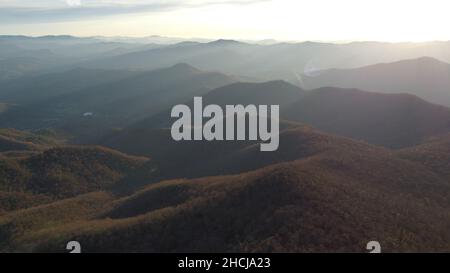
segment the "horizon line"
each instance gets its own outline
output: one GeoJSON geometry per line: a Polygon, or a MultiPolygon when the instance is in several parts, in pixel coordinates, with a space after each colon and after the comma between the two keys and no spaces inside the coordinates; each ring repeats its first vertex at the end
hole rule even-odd
{"type": "Polygon", "coordinates": [[[355,43],[388,43],[392,44],[407,43],[412,43],[416,44],[423,43],[450,42],[450,38],[447,40],[439,39],[419,41],[405,40],[394,41],[384,40],[365,40],[357,39],[335,40],[325,40],[321,39],[317,40],[311,39],[298,40],[292,39],[285,39],[263,38],[258,39],[234,38],[226,38],[194,37],[172,36],[167,36],[155,34],[143,35],[136,36],[132,35],[129,36],[125,35],[104,35],[100,34],[94,35],[85,35],[63,34],[50,34],[40,35],[18,34],[0,34],[0,37],[21,37],[32,38],[63,37],[67,37],[85,39],[105,38],[110,39],[136,39],[155,38],[178,39],[187,41],[200,42],[197,40],[202,40],[205,42],[226,41],[247,42],[258,42],[271,41],[275,44],[280,43],[309,43],[307,42],[316,43],[346,44],[355,43]]]}

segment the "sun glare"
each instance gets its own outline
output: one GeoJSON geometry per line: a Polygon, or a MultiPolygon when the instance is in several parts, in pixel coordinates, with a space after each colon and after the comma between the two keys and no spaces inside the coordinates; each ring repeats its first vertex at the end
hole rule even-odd
{"type": "MultiPolygon", "coordinates": [[[[263,0],[259,1],[201,1],[202,4],[183,4],[187,3],[200,3],[186,1],[176,7],[162,10],[149,9],[144,11],[124,12],[117,11],[113,14],[100,14],[85,18],[80,11],[80,18],[65,19],[64,14],[48,23],[44,18],[37,23],[16,21],[14,23],[0,24],[0,31],[5,34],[20,33],[31,35],[58,34],[69,34],[83,36],[98,35],[119,36],[140,36],[155,35],[186,37],[245,39],[271,39],[300,41],[305,40],[328,41],[375,40],[393,42],[406,41],[450,40],[450,18],[447,14],[450,3],[444,0],[384,0],[372,1],[350,0],[314,0],[263,0]]],[[[69,9],[82,9],[86,7],[86,2],[71,0],[69,9]]],[[[129,1],[130,5],[139,1],[129,1]]]]}

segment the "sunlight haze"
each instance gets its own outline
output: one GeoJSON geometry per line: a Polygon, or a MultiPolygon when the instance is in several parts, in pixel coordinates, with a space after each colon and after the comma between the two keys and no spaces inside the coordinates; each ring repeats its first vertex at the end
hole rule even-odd
{"type": "Polygon", "coordinates": [[[0,34],[53,35],[67,34],[79,36],[143,36],[154,35],[184,37],[243,39],[271,39],[297,41],[304,40],[329,41],[370,40],[387,41],[411,41],[450,40],[450,29],[442,26],[450,26],[450,18],[448,14],[449,1],[439,0],[401,0],[393,1],[385,0],[375,1],[345,0],[341,1],[327,0],[308,1],[300,0],[222,0],[218,1],[204,0],[169,1],[153,0],[65,0],[43,0],[31,1],[8,0],[0,2],[0,34]]]}

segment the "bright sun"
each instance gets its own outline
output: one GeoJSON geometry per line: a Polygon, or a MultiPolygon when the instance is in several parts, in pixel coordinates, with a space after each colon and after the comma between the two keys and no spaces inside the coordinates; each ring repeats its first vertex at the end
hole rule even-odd
{"type": "MultiPolygon", "coordinates": [[[[447,13],[450,9],[450,3],[446,0],[324,0],[255,0],[251,1],[235,0],[189,0],[183,1],[173,0],[169,3],[182,3],[171,9],[161,10],[135,8],[133,12],[123,12],[119,9],[114,9],[114,14],[106,14],[110,8],[98,9],[98,15],[87,17],[82,16],[96,11],[82,9],[95,2],[102,3],[125,3],[131,5],[138,3],[154,3],[159,1],[133,1],[129,0],[113,1],[94,0],[90,1],[66,0],[71,5],[66,8],[79,10],[80,17],[76,17],[77,12],[69,18],[64,17],[66,13],[58,14],[58,18],[45,19],[50,13],[43,14],[38,23],[16,21],[8,24],[0,24],[0,31],[5,34],[21,33],[33,35],[56,34],[70,34],[83,36],[96,35],[111,35],[134,36],[156,35],[188,37],[256,39],[303,40],[338,41],[361,40],[400,41],[450,40],[450,17],[447,13]]],[[[8,0],[12,3],[17,0],[8,0]]]]}

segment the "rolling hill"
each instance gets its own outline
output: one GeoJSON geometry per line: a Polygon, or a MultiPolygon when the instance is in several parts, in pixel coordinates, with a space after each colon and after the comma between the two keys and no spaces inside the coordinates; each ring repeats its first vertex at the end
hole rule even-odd
{"type": "MultiPolygon", "coordinates": [[[[305,91],[284,81],[272,81],[263,83],[236,83],[212,90],[203,96],[204,105],[209,104],[225,105],[230,104],[263,104],[267,105],[276,104],[280,105],[280,118],[286,121],[300,122],[311,126],[325,132],[352,138],[391,148],[401,148],[418,144],[430,137],[450,132],[450,109],[446,107],[429,103],[415,96],[406,94],[386,94],[362,91],[355,89],[333,88],[323,88],[305,91]]],[[[161,135],[157,133],[157,129],[169,128],[174,120],[170,118],[170,107],[159,113],[116,132],[102,140],[100,144],[110,145],[119,150],[123,148],[126,153],[145,154],[146,148],[155,142],[144,143],[138,139],[161,139],[161,135]]],[[[184,103],[192,106],[192,98],[184,103]]]]}
{"type": "Polygon", "coordinates": [[[62,70],[69,70],[78,67],[79,63],[89,60],[115,56],[141,50],[159,47],[159,45],[149,43],[145,45],[141,44],[107,41],[93,37],[77,37],[64,35],[58,36],[51,36],[33,37],[13,35],[0,35],[0,80],[2,84],[12,80],[16,80],[22,77],[28,77],[34,75],[41,75],[54,72],[58,73],[62,70]]]}
{"type": "Polygon", "coordinates": [[[62,135],[52,130],[42,130],[33,132],[27,131],[21,131],[11,128],[6,129],[0,129],[0,153],[11,152],[36,151],[43,150],[46,148],[53,147],[61,145],[65,143],[65,137],[62,135]]]}
{"type": "MultiPolygon", "coordinates": [[[[100,73],[98,77],[92,76],[92,80],[98,84],[80,84],[75,82],[72,86],[79,87],[89,85],[93,86],[70,92],[64,92],[57,96],[46,91],[49,96],[48,99],[34,103],[15,106],[0,115],[0,126],[17,128],[23,130],[50,128],[57,128],[73,136],[72,142],[81,142],[98,137],[113,129],[122,127],[140,119],[159,112],[174,104],[181,102],[195,95],[201,95],[212,89],[234,82],[234,78],[218,73],[201,71],[185,64],[179,64],[168,68],[145,72],[125,73],[126,77],[121,72],[113,71],[100,73]]],[[[54,85],[55,88],[64,83],[58,80],[54,85]]],[[[83,76],[87,71],[82,70],[78,75],[83,76]]],[[[60,91],[55,89],[55,93],[60,91]]]]}
{"type": "Polygon", "coordinates": [[[430,102],[447,106],[450,106],[450,64],[428,57],[417,58],[419,59],[405,60],[392,63],[383,63],[359,68],[349,69],[334,69],[317,72],[315,76],[304,76],[303,81],[304,87],[310,89],[333,86],[333,87],[352,88],[376,92],[387,93],[402,93],[413,94],[430,102]]]}
{"type": "Polygon", "coordinates": [[[447,181],[450,181],[450,136],[445,134],[444,136],[434,137],[430,139],[419,145],[403,149],[398,151],[397,154],[402,158],[415,162],[419,163],[427,167],[431,170],[439,174],[447,179],[447,181]]]}
{"type": "Polygon", "coordinates": [[[394,148],[399,148],[416,145],[420,143],[429,137],[442,134],[450,131],[450,109],[446,107],[429,103],[413,95],[401,94],[384,94],[361,91],[356,89],[323,88],[313,90],[280,115],[286,119],[303,122],[323,131],[366,141],[373,144],[394,148]]]}
{"type": "MultiPolygon", "coordinates": [[[[223,86],[209,91],[202,96],[203,105],[214,104],[218,105],[223,108],[226,105],[236,105],[240,104],[245,105],[251,104],[256,105],[280,105],[281,108],[284,108],[296,101],[304,95],[305,91],[293,85],[283,81],[273,81],[261,83],[238,82],[223,86]]],[[[174,120],[170,116],[172,107],[168,107],[161,112],[144,119],[124,129],[128,135],[130,130],[140,130],[143,128],[152,129],[169,128],[174,120]]],[[[193,110],[193,95],[182,102],[193,110]]]]}
{"type": "Polygon", "coordinates": [[[122,70],[98,70],[90,69],[76,68],[65,71],[36,76],[23,77],[17,80],[12,80],[4,83],[0,95],[0,101],[12,104],[19,105],[34,104],[54,98],[72,93],[87,88],[111,82],[115,82],[138,74],[137,72],[122,70]]]}
{"type": "Polygon", "coordinates": [[[138,167],[148,160],[147,158],[129,156],[116,151],[101,147],[63,147],[50,149],[21,161],[21,164],[33,174],[30,180],[24,182],[26,190],[36,193],[41,193],[60,198],[74,196],[78,194],[109,188],[117,182],[125,175],[138,167]]]}
{"type": "MultiPolygon", "coordinates": [[[[114,197],[104,192],[91,193],[45,205],[10,213],[0,217],[1,250],[64,252],[67,241],[76,240],[82,242],[84,252],[310,252],[363,252],[367,242],[375,239],[383,242],[383,252],[422,251],[448,251],[450,203],[448,197],[450,186],[447,181],[420,164],[399,158],[388,150],[362,143],[309,131],[291,128],[291,145],[300,145],[298,150],[286,148],[284,152],[293,155],[289,157],[282,153],[277,155],[289,161],[234,175],[198,178],[190,180],[178,179],[153,183],[130,195],[114,197]],[[311,149],[307,154],[303,154],[302,144],[311,149]],[[56,216],[65,211],[69,213],[62,217],[56,216]],[[52,226],[45,225],[52,220],[52,226]],[[312,141],[304,142],[305,138],[312,141]]],[[[249,152],[247,160],[258,160],[259,154],[249,152]]]]}
{"type": "Polygon", "coordinates": [[[1,204],[0,211],[5,211],[27,207],[44,201],[49,202],[53,200],[74,196],[84,193],[110,188],[127,174],[146,162],[148,158],[129,156],[113,150],[101,147],[62,146],[17,156],[5,156],[0,153],[0,188],[1,204]]]}

